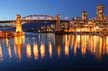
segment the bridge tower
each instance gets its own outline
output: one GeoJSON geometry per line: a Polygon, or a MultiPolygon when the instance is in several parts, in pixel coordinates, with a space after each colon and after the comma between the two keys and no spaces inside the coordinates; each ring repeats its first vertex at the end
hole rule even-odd
{"type": "Polygon", "coordinates": [[[60,15],[58,15],[56,16],[56,20],[55,31],[59,32],[57,31],[61,31],[60,19],[60,15]]]}
{"type": "Polygon", "coordinates": [[[21,22],[22,24],[21,20],[21,16],[19,14],[17,15],[16,16],[16,33],[22,33],[23,32],[21,22]]]}

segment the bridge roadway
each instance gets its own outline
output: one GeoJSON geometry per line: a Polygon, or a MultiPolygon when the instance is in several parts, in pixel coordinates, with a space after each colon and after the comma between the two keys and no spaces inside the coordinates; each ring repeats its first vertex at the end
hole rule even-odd
{"type": "MultiPolygon", "coordinates": [[[[56,24],[56,20],[21,20],[21,21],[26,23],[27,21],[27,23],[30,22],[55,22],[56,24]]],[[[12,23],[17,21],[15,20],[2,20],[4,21],[0,21],[0,23],[12,23]]],[[[67,20],[59,20],[62,22],[69,23],[71,21],[67,20]]]]}

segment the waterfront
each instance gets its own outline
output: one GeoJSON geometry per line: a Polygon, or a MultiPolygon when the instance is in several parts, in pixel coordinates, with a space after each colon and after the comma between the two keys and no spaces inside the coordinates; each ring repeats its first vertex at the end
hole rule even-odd
{"type": "Polygon", "coordinates": [[[0,69],[3,70],[9,70],[7,69],[14,70],[14,69],[21,70],[57,70],[55,71],[64,70],[66,71],[70,69],[70,70],[91,69],[107,69],[108,61],[108,36],[100,35],[84,35],[72,34],[56,35],[52,33],[25,33],[25,35],[23,36],[11,38],[0,39],[0,69]]]}

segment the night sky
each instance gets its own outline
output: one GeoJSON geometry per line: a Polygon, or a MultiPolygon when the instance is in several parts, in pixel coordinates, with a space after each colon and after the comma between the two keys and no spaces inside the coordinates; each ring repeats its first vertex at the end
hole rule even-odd
{"type": "Polygon", "coordinates": [[[96,16],[96,5],[99,3],[101,3],[105,5],[105,15],[107,14],[108,0],[1,0],[0,3],[0,20],[15,19],[16,14],[21,14],[23,18],[25,16],[34,14],[38,15],[42,14],[43,16],[44,14],[47,15],[55,16],[56,14],[60,14],[62,17],[63,19],[65,16],[69,16],[70,18],[74,17],[81,16],[82,11],[85,10],[89,13],[89,17],[91,17],[91,18],[96,16]]]}

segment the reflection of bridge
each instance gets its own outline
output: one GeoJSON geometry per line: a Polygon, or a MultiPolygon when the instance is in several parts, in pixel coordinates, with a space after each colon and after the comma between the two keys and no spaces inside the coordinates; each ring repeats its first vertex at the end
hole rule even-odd
{"type": "Polygon", "coordinates": [[[5,60],[7,53],[6,55],[2,54],[5,52],[8,53],[9,56],[8,59],[14,59],[14,57],[16,57],[20,60],[24,59],[23,58],[23,55],[26,55],[28,60],[30,58],[33,56],[33,58],[37,60],[38,59],[42,58],[42,59],[47,57],[45,56],[50,56],[51,58],[55,56],[56,54],[56,57],[59,57],[63,55],[66,56],[71,56],[71,54],[72,52],[72,55],[77,56],[80,54],[84,57],[89,53],[89,54],[94,56],[98,59],[100,59],[104,57],[104,55],[108,55],[108,36],[102,36],[98,35],[100,36],[90,35],[78,35],[70,34],[60,35],[56,35],[49,33],[51,34],[40,34],[36,35],[32,34],[31,33],[32,37],[25,37],[25,35],[19,37],[15,37],[12,39],[7,39],[9,38],[3,39],[1,39],[0,46],[0,61],[3,58],[5,60]],[[4,43],[1,47],[2,42],[6,43],[5,44],[4,43]],[[4,46],[8,48],[5,50],[4,46]],[[14,48],[11,48],[12,47],[14,48]],[[24,47],[26,48],[23,48],[24,47]]]}

